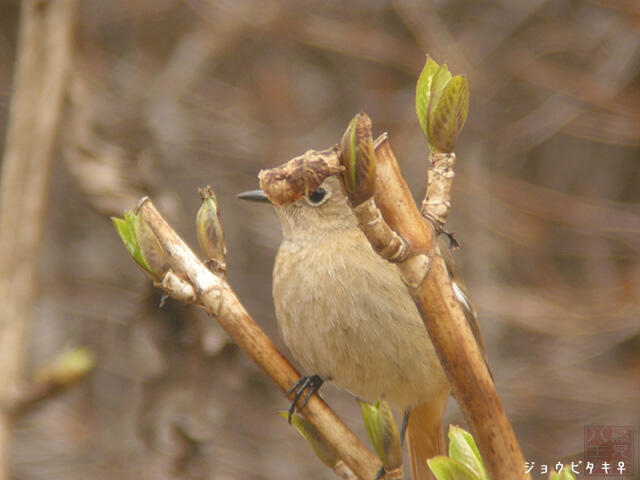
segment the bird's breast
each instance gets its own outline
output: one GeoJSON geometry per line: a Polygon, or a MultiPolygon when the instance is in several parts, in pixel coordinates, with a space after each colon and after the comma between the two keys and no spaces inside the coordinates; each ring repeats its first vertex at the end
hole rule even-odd
{"type": "Polygon", "coordinates": [[[309,373],[332,379],[335,384],[366,400],[375,401],[383,392],[392,405],[400,407],[421,403],[448,388],[447,383],[419,314],[395,266],[382,259],[374,252],[360,231],[355,229],[326,236],[321,242],[302,246],[286,241],[281,246],[277,255],[273,274],[273,294],[277,320],[285,342],[295,357],[309,373]]]}

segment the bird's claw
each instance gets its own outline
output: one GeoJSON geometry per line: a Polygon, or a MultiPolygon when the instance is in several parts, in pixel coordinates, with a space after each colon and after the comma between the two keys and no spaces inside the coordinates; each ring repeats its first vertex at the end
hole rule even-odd
{"type": "Polygon", "coordinates": [[[307,393],[299,407],[299,409],[304,408],[312,394],[316,393],[321,387],[324,381],[319,375],[312,375],[310,376],[302,376],[286,393],[287,396],[294,392],[295,394],[288,410],[288,423],[291,424],[291,419],[300,398],[306,389],[307,393]]]}
{"type": "Polygon", "coordinates": [[[401,443],[402,446],[404,446],[405,439],[408,422],[409,417],[410,413],[410,407],[407,407],[404,412],[403,418],[400,435],[401,443]]]}

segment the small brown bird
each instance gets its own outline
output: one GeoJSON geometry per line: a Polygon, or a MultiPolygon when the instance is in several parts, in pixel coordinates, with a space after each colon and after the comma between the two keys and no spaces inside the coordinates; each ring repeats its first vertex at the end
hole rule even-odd
{"type": "MultiPolygon", "coordinates": [[[[425,459],[444,453],[442,417],[451,390],[419,313],[395,265],[388,262],[375,253],[361,230],[336,177],[329,177],[311,194],[288,205],[275,207],[281,221],[284,238],[276,257],[273,273],[273,295],[277,320],[285,342],[294,356],[308,372],[313,373],[362,399],[374,403],[383,394],[392,407],[401,411],[410,408],[407,427],[408,444],[414,480],[432,478],[425,459]]],[[[453,261],[447,247],[441,244],[440,248],[448,266],[454,290],[480,345],[484,351],[474,312],[463,283],[456,279],[453,261]]],[[[241,199],[269,201],[261,190],[240,194],[241,199]]]]}

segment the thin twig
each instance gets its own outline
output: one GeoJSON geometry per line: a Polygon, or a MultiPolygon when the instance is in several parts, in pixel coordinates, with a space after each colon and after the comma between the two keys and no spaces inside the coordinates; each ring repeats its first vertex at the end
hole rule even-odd
{"type": "Polygon", "coordinates": [[[59,395],[70,389],[89,374],[94,367],[95,361],[93,354],[87,349],[80,347],[63,352],[54,359],[38,368],[31,380],[24,383],[14,391],[14,398],[5,404],[15,418],[30,413],[34,408],[59,395]]]}
{"type": "Polygon", "coordinates": [[[442,232],[448,216],[451,206],[451,192],[454,176],[455,155],[447,153],[429,153],[429,166],[427,170],[427,186],[426,193],[421,206],[421,214],[431,221],[434,225],[437,232],[442,232]]]}
{"type": "Polygon", "coordinates": [[[0,372],[0,433],[0,480],[6,480],[9,475],[8,468],[12,414],[5,402],[10,399],[22,376],[30,318],[37,277],[37,268],[44,221],[54,144],[59,123],[66,80],[71,64],[72,27],[76,8],[76,0],[24,0],[22,5],[16,69],[6,146],[2,167],[0,215],[0,294],[3,304],[0,314],[0,372]]]}
{"type": "Polygon", "coordinates": [[[373,197],[357,206],[353,207],[353,211],[358,221],[359,227],[371,241],[372,247],[380,256],[393,263],[397,263],[406,260],[410,253],[406,241],[388,226],[376,205],[373,197]]]}
{"type": "MultiPolygon", "coordinates": [[[[170,278],[177,286],[178,295],[185,296],[199,306],[203,307],[211,316],[215,318],[239,347],[258,365],[266,372],[281,390],[285,392],[300,379],[300,375],[290,363],[277,349],[266,335],[251,318],[229,285],[221,278],[210,271],[197,257],[160,214],[149,199],[145,198],[139,204],[138,213],[156,237],[167,254],[170,278]]],[[[317,395],[313,395],[301,412],[307,420],[313,424],[328,443],[358,477],[365,479],[374,479],[381,466],[380,460],[371,452],[361,442],[317,395]]],[[[174,293],[166,282],[164,286],[168,294],[174,293]]]]}

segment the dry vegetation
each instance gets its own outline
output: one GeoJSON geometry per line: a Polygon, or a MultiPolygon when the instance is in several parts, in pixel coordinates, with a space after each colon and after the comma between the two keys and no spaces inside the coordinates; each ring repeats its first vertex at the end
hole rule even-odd
{"type": "MultiPolygon", "coordinates": [[[[165,0],[145,1],[79,1],[74,60],[53,172],[37,295],[29,342],[29,368],[42,363],[68,344],[87,344],[99,355],[96,371],[81,385],[21,419],[15,428],[12,469],[17,479],[195,478],[331,478],[331,474],[274,411],[287,407],[284,399],[205,314],[172,302],[158,310],[159,296],[127,256],[107,217],[132,208],[145,192],[195,246],[194,217],[199,204],[198,187],[211,183],[220,202],[228,247],[228,279],[253,316],[281,347],[270,302],[271,267],[280,236],[277,218],[269,209],[236,201],[235,193],[256,187],[258,169],[274,166],[311,148],[320,150],[336,143],[354,113],[364,108],[373,120],[375,134],[389,130],[393,149],[417,197],[423,195],[426,143],[415,116],[413,100],[416,79],[427,53],[468,75],[472,98],[469,118],[457,148],[457,174],[449,226],[463,245],[456,257],[477,308],[499,394],[527,458],[543,464],[582,457],[584,425],[640,425],[640,128],[640,9],[636,2],[621,0],[392,1],[326,2],[165,0]]],[[[15,59],[19,1],[0,3],[0,130],[5,133],[15,59]]],[[[327,388],[329,403],[361,432],[358,407],[347,396],[327,388]]],[[[461,424],[460,412],[452,405],[447,420],[461,424]]]]}

